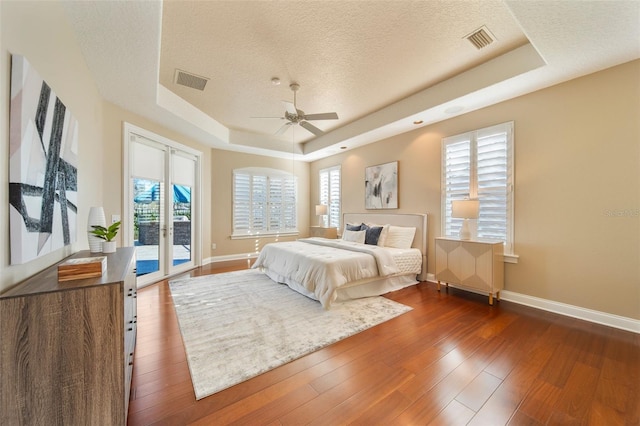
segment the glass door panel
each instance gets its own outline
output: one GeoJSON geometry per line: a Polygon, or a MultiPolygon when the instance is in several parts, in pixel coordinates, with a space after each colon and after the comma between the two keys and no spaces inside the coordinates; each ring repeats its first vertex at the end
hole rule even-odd
{"type": "Polygon", "coordinates": [[[171,148],[170,153],[170,160],[171,168],[170,172],[172,188],[172,214],[173,220],[171,228],[172,238],[172,252],[168,254],[172,260],[170,264],[170,273],[178,272],[194,266],[193,248],[195,218],[194,211],[193,189],[196,181],[196,170],[197,158],[193,155],[179,149],[171,148]]]}
{"type": "Polygon", "coordinates": [[[192,261],[191,247],[192,243],[192,230],[191,221],[192,217],[191,198],[191,187],[183,185],[179,185],[173,184],[173,191],[174,198],[173,203],[173,251],[172,264],[175,266],[192,261]]]}
{"type": "Polygon", "coordinates": [[[151,273],[158,272],[160,269],[159,263],[160,259],[160,241],[161,229],[160,225],[161,207],[162,182],[147,179],[133,178],[134,226],[134,245],[136,248],[137,276],[145,275],[151,273]]]}

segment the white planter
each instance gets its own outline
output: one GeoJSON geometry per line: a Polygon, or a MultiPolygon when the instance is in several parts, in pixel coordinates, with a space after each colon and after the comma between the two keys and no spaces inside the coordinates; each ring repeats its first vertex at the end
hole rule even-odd
{"type": "Polygon", "coordinates": [[[100,252],[102,248],[102,240],[90,232],[93,231],[92,225],[106,226],[106,221],[104,211],[102,207],[91,207],[89,212],[87,228],[88,240],[90,252],[95,253],[100,252]]]}
{"type": "Polygon", "coordinates": [[[102,244],[102,252],[105,253],[112,253],[116,252],[116,241],[103,241],[102,244]]]}

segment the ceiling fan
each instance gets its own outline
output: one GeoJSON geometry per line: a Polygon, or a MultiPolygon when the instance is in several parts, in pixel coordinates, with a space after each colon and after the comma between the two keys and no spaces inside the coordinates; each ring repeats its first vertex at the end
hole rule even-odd
{"type": "Polygon", "coordinates": [[[285,108],[285,112],[283,117],[254,117],[257,118],[275,118],[288,120],[287,122],[276,131],[275,135],[283,135],[289,127],[293,125],[298,124],[310,132],[317,136],[324,134],[324,132],[307,121],[338,119],[337,113],[335,112],[312,114],[305,114],[305,112],[297,108],[296,97],[296,93],[301,86],[295,82],[289,85],[294,94],[294,103],[283,101],[285,108]]]}

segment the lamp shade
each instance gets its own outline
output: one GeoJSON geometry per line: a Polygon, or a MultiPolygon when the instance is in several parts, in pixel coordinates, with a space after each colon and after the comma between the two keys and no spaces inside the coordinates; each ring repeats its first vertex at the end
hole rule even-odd
{"type": "Polygon", "coordinates": [[[452,202],[452,218],[477,219],[479,216],[479,200],[457,200],[452,202]]]}
{"type": "Polygon", "coordinates": [[[316,205],[315,207],[316,215],[326,215],[327,213],[327,205],[316,205]]]}

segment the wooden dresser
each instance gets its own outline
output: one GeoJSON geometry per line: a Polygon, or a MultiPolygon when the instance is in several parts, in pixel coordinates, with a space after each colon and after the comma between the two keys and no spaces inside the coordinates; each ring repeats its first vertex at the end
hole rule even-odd
{"type": "Polygon", "coordinates": [[[126,425],[137,324],[135,258],[135,248],[127,247],[110,254],[79,252],[69,258],[107,255],[107,268],[101,277],[57,282],[57,263],[0,295],[0,401],[0,424],[15,425],[89,425],[93,424],[126,425]]]}
{"type": "Polygon", "coordinates": [[[435,250],[436,266],[435,277],[438,283],[438,291],[442,282],[449,284],[456,284],[465,289],[488,294],[489,298],[489,304],[493,304],[494,297],[499,300],[501,291],[504,287],[503,242],[494,240],[463,240],[452,237],[436,237],[435,242],[435,250]]]}

